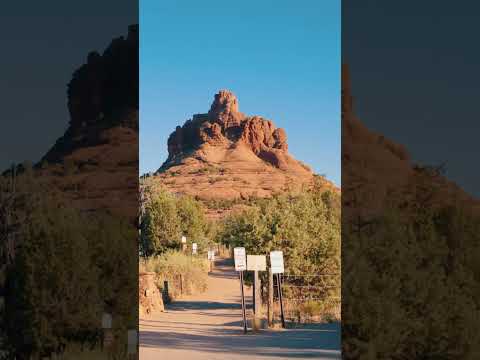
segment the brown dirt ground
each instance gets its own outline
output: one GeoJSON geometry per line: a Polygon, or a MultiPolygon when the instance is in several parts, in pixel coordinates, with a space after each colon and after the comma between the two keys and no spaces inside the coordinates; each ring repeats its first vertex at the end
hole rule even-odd
{"type": "MultiPolygon", "coordinates": [[[[340,324],[328,324],[284,330],[263,330],[255,334],[250,332],[246,335],[243,334],[240,300],[240,282],[230,260],[221,259],[216,262],[215,270],[209,275],[207,292],[201,294],[186,296],[167,307],[167,312],[140,318],[140,356],[141,360],[166,359],[218,360],[222,359],[241,360],[249,359],[278,360],[293,358],[298,359],[340,359],[340,324]]],[[[246,288],[247,299],[251,299],[251,289],[246,288]]],[[[249,310],[246,316],[251,316],[249,310]]]]}

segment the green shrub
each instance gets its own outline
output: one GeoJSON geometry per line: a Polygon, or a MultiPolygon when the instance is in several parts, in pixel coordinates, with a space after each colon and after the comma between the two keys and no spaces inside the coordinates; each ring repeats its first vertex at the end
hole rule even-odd
{"type": "Polygon", "coordinates": [[[309,300],[300,306],[302,313],[312,317],[315,316],[321,315],[323,313],[324,307],[322,303],[318,301],[309,300]]]}
{"type": "MultiPolygon", "coordinates": [[[[284,291],[285,299],[311,297],[322,298],[321,302],[329,303],[334,299],[339,299],[340,293],[340,196],[333,192],[325,192],[321,189],[315,187],[294,196],[287,194],[280,194],[268,199],[259,199],[250,202],[250,207],[239,213],[233,214],[226,218],[218,231],[218,241],[227,244],[231,247],[244,246],[248,254],[266,254],[274,250],[282,250],[284,255],[285,272],[291,275],[299,275],[296,285],[309,286],[308,291],[301,287],[285,287],[284,291]],[[329,282],[329,288],[317,286],[319,280],[315,277],[302,277],[302,275],[323,274],[336,274],[329,282]]],[[[267,274],[263,271],[260,276],[262,282],[266,287],[267,279],[267,274]]],[[[247,273],[245,279],[248,284],[251,280],[251,274],[247,273]]],[[[311,311],[313,305],[304,310],[311,311]]]]}
{"type": "Polygon", "coordinates": [[[205,257],[188,255],[178,251],[170,250],[159,256],[147,259],[142,267],[146,271],[156,272],[157,276],[157,287],[163,288],[165,280],[169,282],[169,289],[170,295],[174,298],[180,295],[181,289],[185,295],[205,291],[207,287],[207,282],[209,267],[208,261],[205,257]]]}
{"type": "Polygon", "coordinates": [[[283,195],[278,195],[270,199],[259,199],[249,208],[240,213],[234,214],[225,219],[222,229],[218,235],[218,240],[232,246],[244,246],[249,254],[264,254],[274,250],[283,250],[285,261],[286,273],[295,274],[340,273],[340,204],[339,195],[331,192],[323,193],[315,190],[305,192],[297,196],[283,195]]]}
{"type": "MultiPolygon", "coordinates": [[[[342,233],[343,273],[342,285],[343,289],[342,316],[344,355],[346,359],[370,358],[423,359],[477,359],[479,354],[480,334],[477,329],[480,316],[480,246],[480,222],[478,218],[462,210],[461,206],[443,207],[426,203],[420,207],[421,199],[436,198],[432,181],[420,190],[417,184],[411,193],[418,197],[398,204],[392,202],[383,215],[370,220],[371,226],[359,227],[362,220],[346,222],[342,233]]],[[[367,199],[361,206],[370,205],[367,199]]]]}
{"type": "Polygon", "coordinates": [[[5,311],[2,326],[5,331],[7,351],[18,358],[50,353],[67,344],[78,343],[94,344],[100,340],[101,314],[106,311],[112,314],[115,320],[113,331],[117,334],[124,334],[127,328],[135,326],[137,322],[132,311],[137,305],[131,295],[137,291],[137,273],[131,270],[136,268],[136,259],[130,255],[136,252],[137,245],[131,240],[136,238],[135,228],[120,219],[98,213],[93,216],[81,213],[68,207],[52,193],[36,184],[34,188],[26,187],[23,178],[19,178],[17,184],[17,205],[13,211],[13,219],[22,219],[16,238],[22,245],[17,247],[15,261],[7,268],[6,283],[5,311]]]}
{"type": "Polygon", "coordinates": [[[163,189],[154,195],[152,199],[146,204],[145,213],[142,219],[141,246],[141,252],[145,256],[159,255],[170,249],[180,250],[181,246],[181,236],[186,236],[189,243],[196,242],[201,253],[205,252],[210,244],[209,237],[210,226],[205,217],[204,211],[200,202],[188,196],[182,196],[178,197],[163,189]]]}

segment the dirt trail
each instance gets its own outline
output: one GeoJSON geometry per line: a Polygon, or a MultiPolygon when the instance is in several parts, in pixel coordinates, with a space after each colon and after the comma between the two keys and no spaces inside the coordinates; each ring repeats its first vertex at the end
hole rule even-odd
{"type": "MultiPolygon", "coordinates": [[[[208,277],[208,290],[202,294],[187,296],[169,305],[166,312],[140,319],[140,356],[141,360],[172,359],[212,360],[222,359],[235,360],[258,359],[266,360],[299,359],[340,359],[340,328],[338,324],[328,324],[309,328],[269,331],[264,330],[256,334],[243,334],[240,298],[240,282],[230,260],[217,260],[215,270],[208,277]]],[[[251,289],[246,289],[247,298],[251,300],[251,289]]]]}

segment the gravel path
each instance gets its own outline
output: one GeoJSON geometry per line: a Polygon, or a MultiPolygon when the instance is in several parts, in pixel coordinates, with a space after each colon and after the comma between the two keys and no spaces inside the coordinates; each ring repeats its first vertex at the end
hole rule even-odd
{"type": "MultiPolygon", "coordinates": [[[[256,334],[243,334],[240,300],[240,282],[231,262],[227,260],[218,260],[215,269],[208,277],[208,289],[205,293],[186,297],[169,305],[166,312],[140,319],[140,360],[175,359],[208,360],[243,360],[252,359],[271,360],[294,359],[340,359],[340,324],[328,324],[288,330],[264,330],[256,334]]],[[[246,289],[247,298],[251,300],[251,289],[246,289]]]]}

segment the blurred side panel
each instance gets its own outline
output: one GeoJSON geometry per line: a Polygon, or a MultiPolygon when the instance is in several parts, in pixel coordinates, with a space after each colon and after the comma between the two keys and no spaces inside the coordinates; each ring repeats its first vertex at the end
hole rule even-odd
{"type": "Polygon", "coordinates": [[[479,357],[480,261],[480,180],[478,166],[478,123],[479,109],[474,99],[478,97],[480,51],[474,46],[480,6],[472,2],[451,3],[431,1],[390,2],[371,0],[361,2],[346,0],[342,2],[342,54],[343,58],[342,83],[342,328],[343,358],[348,359],[370,358],[387,359],[474,359],[479,357]]]}
{"type": "Polygon", "coordinates": [[[0,36],[7,49],[0,62],[3,73],[0,88],[3,109],[0,136],[0,284],[1,298],[0,357],[11,359],[28,359],[58,356],[69,359],[138,358],[138,215],[138,5],[137,1],[84,1],[77,3],[13,3],[2,10],[0,36]]]}

